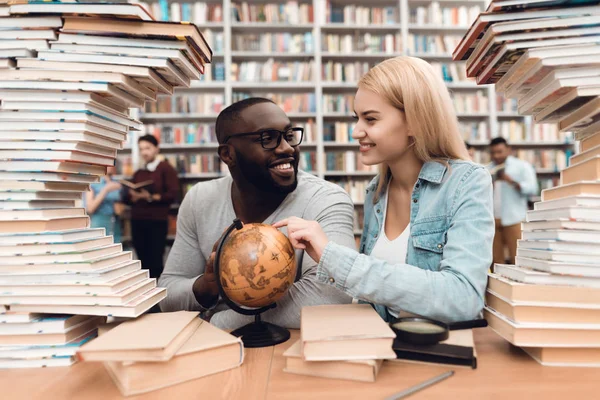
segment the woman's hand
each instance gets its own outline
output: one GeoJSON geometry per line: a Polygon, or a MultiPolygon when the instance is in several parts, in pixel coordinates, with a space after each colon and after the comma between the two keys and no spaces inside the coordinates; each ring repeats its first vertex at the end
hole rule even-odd
{"type": "Polygon", "coordinates": [[[288,236],[293,247],[297,249],[305,250],[308,254],[315,262],[319,262],[325,248],[329,241],[326,235],[320,226],[317,221],[309,221],[296,217],[291,217],[277,222],[272,225],[276,228],[287,226],[288,236]]]}
{"type": "Polygon", "coordinates": [[[119,190],[123,187],[122,186],[119,182],[113,181],[111,181],[107,183],[106,184],[104,187],[107,193],[108,193],[119,190]]]}

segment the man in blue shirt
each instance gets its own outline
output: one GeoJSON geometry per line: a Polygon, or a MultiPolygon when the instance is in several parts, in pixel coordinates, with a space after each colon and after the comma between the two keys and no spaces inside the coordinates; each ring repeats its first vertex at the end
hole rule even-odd
{"type": "Polygon", "coordinates": [[[490,145],[490,153],[492,161],[488,166],[492,175],[494,186],[494,214],[496,227],[493,248],[493,263],[505,263],[505,246],[508,247],[511,265],[515,262],[517,242],[521,237],[521,222],[525,220],[528,207],[528,197],[537,193],[538,189],[537,179],[535,170],[530,164],[511,155],[511,149],[506,140],[500,136],[491,140],[490,145]]]}

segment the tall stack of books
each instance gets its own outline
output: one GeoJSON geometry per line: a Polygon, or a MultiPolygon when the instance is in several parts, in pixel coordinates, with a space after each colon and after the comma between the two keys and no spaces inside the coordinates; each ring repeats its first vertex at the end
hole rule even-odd
{"type": "MultiPolygon", "coordinates": [[[[143,7],[131,4],[87,3],[51,1],[37,2],[16,0],[0,5],[0,156],[0,304],[8,306],[0,318],[5,323],[0,330],[0,357],[16,360],[34,355],[42,357],[55,356],[55,352],[23,346],[60,345],[62,354],[73,355],[72,347],[89,339],[102,319],[84,316],[137,317],[166,297],[166,290],[158,287],[139,263],[102,229],[90,229],[89,218],[80,206],[83,192],[105,175],[108,166],[114,165],[117,150],[121,149],[129,131],[141,129],[143,125],[129,116],[128,107],[142,107],[146,101],[155,101],[158,93],[171,94],[174,87],[189,86],[190,80],[198,79],[213,54],[195,25],[177,23],[155,22],[143,7]],[[51,319],[50,314],[63,314],[51,319]]],[[[6,361],[1,366],[21,366],[27,363],[6,361]]]]}
{"type": "Polygon", "coordinates": [[[560,185],[543,191],[542,198],[528,214],[518,246],[516,265],[496,265],[490,277],[486,300],[486,313],[490,326],[500,335],[515,345],[523,347],[534,359],[545,365],[600,366],[600,40],[600,1],[586,0],[574,2],[555,0],[507,0],[492,2],[487,11],[479,16],[452,55],[458,60],[467,60],[468,74],[481,84],[494,83],[497,91],[517,100],[519,113],[533,116],[536,122],[557,124],[561,132],[573,132],[576,140],[580,140],[580,153],[570,157],[569,166],[562,170],[560,185]]]}

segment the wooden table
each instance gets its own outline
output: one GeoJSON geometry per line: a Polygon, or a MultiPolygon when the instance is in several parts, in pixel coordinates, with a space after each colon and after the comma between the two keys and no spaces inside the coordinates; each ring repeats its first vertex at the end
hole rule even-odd
{"type": "MultiPolygon", "coordinates": [[[[475,338],[478,357],[478,366],[477,370],[423,364],[385,363],[375,383],[363,383],[301,376],[282,372],[285,360],[282,355],[292,341],[274,347],[246,350],[246,359],[240,368],[178,385],[141,396],[128,398],[183,400],[192,399],[242,399],[246,400],[259,399],[279,400],[296,399],[381,399],[451,369],[455,369],[456,375],[410,397],[416,399],[543,399],[600,399],[600,368],[570,368],[542,367],[518,348],[512,346],[487,328],[476,330],[475,338]]],[[[15,370],[0,370],[0,399],[6,400],[31,399],[93,399],[106,400],[123,398],[100,363],[79,363],[71,367],[15,370]]],[[[292,340],[297,339],[299,334],[296,330],[292,335],[292,340]]]]}

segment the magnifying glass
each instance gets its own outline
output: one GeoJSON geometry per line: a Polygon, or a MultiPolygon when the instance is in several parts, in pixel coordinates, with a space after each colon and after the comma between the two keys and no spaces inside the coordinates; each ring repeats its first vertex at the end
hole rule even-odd
{"type": "Polygon", "coordinates": [[[448,339],[450,330],[469,329],[488,326],[486,319],[478,319],[447,324],[443,322],[420,317],[406,317],[397,319],[389,324],[396,335],[397,339],[409,343],[419,345],[428,345],[435,344],[448,339]]]}

